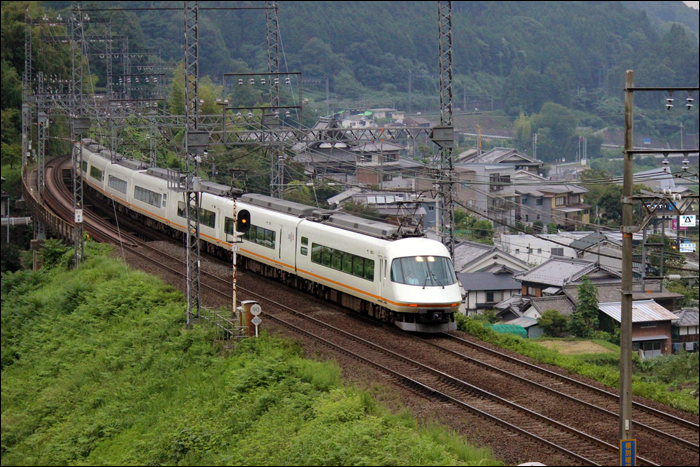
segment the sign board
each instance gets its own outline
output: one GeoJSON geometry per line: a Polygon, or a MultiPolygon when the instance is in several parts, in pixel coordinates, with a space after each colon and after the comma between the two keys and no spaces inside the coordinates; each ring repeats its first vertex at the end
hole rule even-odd
{"type": "Polygon", "coordinates": [[[437,126],[432,128],[430,135],[430,137],[433,141],[436,144],[442,148],[454,148],[454,127],[445,127],[437,126]]]}
{"type": "Polygon", "coordinates": [[[250,307],[250,311],[252,315],[257,317],[257,316],[261,314],[262,310],[260,305],[258,304],[254,304],[250,307]]]}
{"type": "Polygon", "coordinates": [[[695,227],[696,225],[696,216],[694,215],[681,215],[680,218],[680,227],[695,227]]]}
{"type": "Polygon", "coordinates": [[[696,251],[696,243],[692,242],[684,242],[680,243],[680,252],[683,253],[692,253],[696,251]]]}
{"type": "Polygon", "coordinates": [[[646,145],[651,145],[651,139],[649,138],[644,138],[643,140],[643,144],[646,145]]]}
{"type": "Polygon", "coordinates": [[[75,214],[75,222],[76,224],[81,223],[83,223],[83,209],[76,209],[75,214]]]}
{"type": "Polygon", "coordinates": [[[636,440],[620,440],[620,466],[636,466],[636,440]]]}
{"type": "Polygon", "coordinates": [[[251,321],[253,325],[257,326],[256,327],[261,324],[261,318],[257,316],[254,316],[251,321]]]}

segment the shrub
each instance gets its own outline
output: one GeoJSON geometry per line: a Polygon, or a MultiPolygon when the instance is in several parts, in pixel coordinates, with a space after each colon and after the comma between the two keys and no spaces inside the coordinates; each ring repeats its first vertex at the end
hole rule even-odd
{"type": "Polygon", "coordinates": [[[561,315],[558,310],[551,309],[545,311],[537,320],[538,324],[544,331],[547,336],[558,337],[566,330],[567,317],[561,315]]]}

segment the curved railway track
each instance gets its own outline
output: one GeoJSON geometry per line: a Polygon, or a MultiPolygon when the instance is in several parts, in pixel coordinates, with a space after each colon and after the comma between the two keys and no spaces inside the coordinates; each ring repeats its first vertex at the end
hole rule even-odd
{"type": "MultiPolygon", "coordinates": [[[[611,417],[611,422],[616,422],[619,418],[617,411],[619,404],[619,396],[604,390],[536,365],[449,333],[443,333],[440,337],[423,340],[428,344],[491,371],[507,375],[538,388],[611,417]]],[[[700,452],[698,444],[699,428],[697,424],[635,401],[633,405],[634,415],[634,426],[651,434],[680,445],[695,452],[700,452]]]]}
{"type": "MultiPolygon", "coordinates": [[[[617,446],[566,425],[439,370],[304,314],[239,286],[239,291],[268,305],[268,317],[297,334],[301,334],[390,375],[399,384],[425,396],[450,403],[498,424],[508,431],[527,437],[562,454],[577,464],[600,465],[618,465],[619,453],[617,446]]],[[[551,397],[558,397],[605,417],[610,417],[611,423],[617,424],[617,395],[524,361],[451,334],[445,334],[433,339],[415,339],[449,354],[453,357],[528,385],[551,397]]],[[[118,243],[132,254],[155,264],[160,268],[180,277],[184,276],[184,260],[161,252],[139,239],[136,233],[114,234],[115,227],[106,218],[85,210],[86,230],[97,240],[118,243]]],[[[636,427],[649,436],[654,436],[692,453],[698,453],[698,425],[654,408],[635,402],[636,427]]],[[[59,160],[55,158],[47,167],[46,203],[69,222],[72,218],[72,194],[65,186],[59,160]]],[[[227,299],[232,300],[230,281],[201,270],[202,288],[227,299]]],[[[136,232],[142,226],[127,217],[119,215],[119,223],[136,232]]],[[[658,466],[650,459],[637,457],[640,463],[658,466]]],[[[668,459],[662,458],[655,461],[669,463],[668,459]]],[[[106,217],[110,211],[103,207],[103,213],[106,217]]]]}

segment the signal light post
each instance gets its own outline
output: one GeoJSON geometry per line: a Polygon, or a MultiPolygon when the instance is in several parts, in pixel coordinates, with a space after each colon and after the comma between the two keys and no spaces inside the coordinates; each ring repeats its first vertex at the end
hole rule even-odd
{"type": "MultiPolygon", "coordinates": [[[[232,248],[233,277],[232,284],[233,289],[232,306],[232,313],[235,318],[237,311],[237,264],[237,251],[239,247],[238,244],[243,242],[238,238],[238,234],[246,234],[250,229],[250,212],[247,210],[242,210],[238,214],[237,209],[236,197],[234,195],[233,202],[233,212],[232,231],[233,239],[231,244],[232,248]]],[[[241,325],[240,317],[238,317],[238,324],[241,325]]]]}

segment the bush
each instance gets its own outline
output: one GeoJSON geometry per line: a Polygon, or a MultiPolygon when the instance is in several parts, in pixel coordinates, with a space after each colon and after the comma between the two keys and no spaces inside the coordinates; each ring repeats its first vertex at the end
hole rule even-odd
{"type": "Polygon", "coordinates": [[[547,336],[558,337],[565,331],[567,322],[567,316],[562,316],[558,310],[551,309],[545,311],[537,320],[538,324],[544,331],[547,336]]]}

